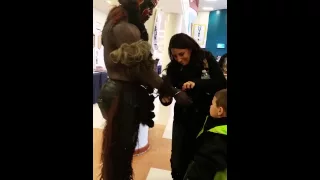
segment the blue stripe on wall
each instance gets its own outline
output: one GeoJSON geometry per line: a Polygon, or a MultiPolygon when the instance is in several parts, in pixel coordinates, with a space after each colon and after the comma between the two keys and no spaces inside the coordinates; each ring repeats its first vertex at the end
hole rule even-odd
{"type": "Polygon", "coordinates": [[[208,29],[207,34],[206,49],[213,53],[213,55],[217,56],[221,56],[227,52],[227,9],[223,9],[223,10],[216,11],[214,11],[210,12],[209,16],[208,29]],[[226,45],[225,49],[218,49],[217,46],[218,43],[222,43],[226,45]]]}

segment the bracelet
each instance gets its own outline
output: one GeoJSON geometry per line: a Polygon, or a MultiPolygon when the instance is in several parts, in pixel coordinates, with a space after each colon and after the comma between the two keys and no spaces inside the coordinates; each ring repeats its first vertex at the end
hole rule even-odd
{"type": "Polygon", "coordinates": [[[181,92],[182,91],[178,91],[178,92],[173,95],[175,96],[181,92]]]}

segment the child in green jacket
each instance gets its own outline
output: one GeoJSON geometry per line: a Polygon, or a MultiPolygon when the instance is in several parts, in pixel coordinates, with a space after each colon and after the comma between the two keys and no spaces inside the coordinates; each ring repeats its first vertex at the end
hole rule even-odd
{"type": "Polygon", "coordinates": [[[208,116],[203,126],[202,130],[198,134],[194,157],[192,162],[191,162],[185,175],[184,180],[227,180],[227,89],[224,89],[217,92],[214,97],[212,101],[212,105],[210,107],[210,116],[208,116]]]}

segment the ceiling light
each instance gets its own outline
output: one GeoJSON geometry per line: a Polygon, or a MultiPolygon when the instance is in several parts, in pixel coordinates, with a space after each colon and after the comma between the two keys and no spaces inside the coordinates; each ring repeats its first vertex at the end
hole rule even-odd
{"type": "Polygon", "coordinates": [[[204,1],[211,2],[218,1],[216,0],[206,0],[204,1]]]}
{"type": "Polygon", "coordinates": [[[211,11],[214,9],[211,7],[204,7],[201,9],[211,11]]]}

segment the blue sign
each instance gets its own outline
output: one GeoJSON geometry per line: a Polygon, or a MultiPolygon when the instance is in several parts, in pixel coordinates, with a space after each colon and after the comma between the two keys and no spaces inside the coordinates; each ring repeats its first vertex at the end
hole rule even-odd
{"type": "Polygon", "coordinates": [[[221,43],[218,43],[217,46],[218,49],[224,49],[225,48],[225,44],[221,43]]]}

